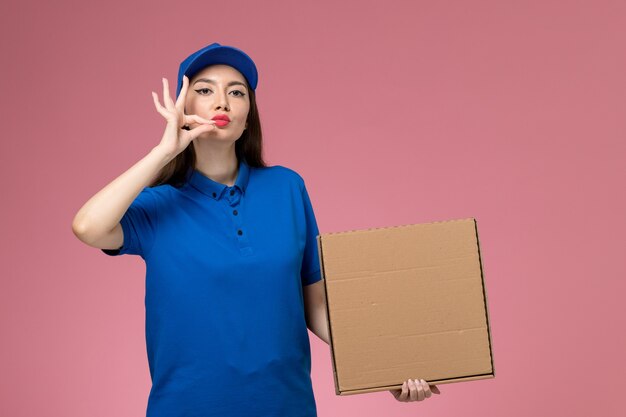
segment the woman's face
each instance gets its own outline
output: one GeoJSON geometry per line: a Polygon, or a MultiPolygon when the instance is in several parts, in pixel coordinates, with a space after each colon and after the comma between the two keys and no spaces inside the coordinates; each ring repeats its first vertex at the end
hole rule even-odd
{"type": "Polygon", "coordinates": [[[227,115],[230,120],[228,123],[218,122],[216,129],[202,134],[199,138],[204,136],[228,139],[235,141],[241,136],[246,127],[246,122],[250,106],[250,101],[244,76],[237,70],[229,65],[215,64],[205,68],[193,76],[190,80],[186,98],[186,108],[185,113],[189,115],[194,114],[206,119],[211,119],[217,115],[227,115]]]}

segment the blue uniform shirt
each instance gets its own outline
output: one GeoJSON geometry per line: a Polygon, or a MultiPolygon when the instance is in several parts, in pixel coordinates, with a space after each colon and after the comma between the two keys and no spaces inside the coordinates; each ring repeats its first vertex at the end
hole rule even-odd
{"type": "Polygon", "coordinates": [[[191,170],[184,185],[178,188],[168,184],[144,188],[120,220],[124,235],[124,245],[118,250],[101,250],[109,255],[132,254],[142,256],[146,265],[145,297],[146,319],[146,344],[152,385],[147,404],[147,417],[273,416],[306,417],[317,416],[310,374],[311,361],[308,334],[305,318],[302,287],[319,281],[321,277],[316,238],[318,227],[304,181],[296,171],[280,166],[255,168],[240,160],[236,182],[232,187],[213,181],[195,169],[191,170]]]}

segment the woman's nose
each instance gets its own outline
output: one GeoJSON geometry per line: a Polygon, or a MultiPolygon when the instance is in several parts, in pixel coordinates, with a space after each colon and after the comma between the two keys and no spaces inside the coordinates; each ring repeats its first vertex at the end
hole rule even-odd
{"type": "Polygon", "coordinates": [[[228,104],[227,97],[225,93],[219,93],[221,94],[217,94],[216,99],[216,104],[215,102],[216,108],[228,109],[228,104]]]}

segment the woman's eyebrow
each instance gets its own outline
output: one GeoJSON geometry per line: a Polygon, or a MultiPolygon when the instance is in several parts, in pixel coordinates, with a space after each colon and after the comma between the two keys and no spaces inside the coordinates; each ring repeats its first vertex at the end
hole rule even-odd
{"type": "MultiPolygon", "coordinates": [[[[215,80],[204,78],[203,78],[196,80],[194,83],[194,85],[199,82],[204,82],[216,84],[216,82],[215,80]]],[[[227,88],[228,86],[237,85],[241,85],[245,87],[245,84],[241,82],[237,81],[232,81],[227,84],[227,88]]]]}

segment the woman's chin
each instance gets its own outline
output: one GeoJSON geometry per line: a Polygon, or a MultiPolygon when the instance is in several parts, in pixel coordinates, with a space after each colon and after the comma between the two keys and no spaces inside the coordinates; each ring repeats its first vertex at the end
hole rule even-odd
{"type": "Polygon", "coordinates": [[[212,130],[205,132],[201,133],[200,135],[196,137],[195,141],[201,140],[221,142],[235,142],[239,137],[230,137],[230,135],[223,135],[220,131],[216,130],[212,130]]]}

